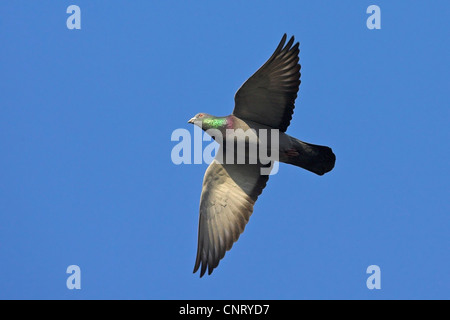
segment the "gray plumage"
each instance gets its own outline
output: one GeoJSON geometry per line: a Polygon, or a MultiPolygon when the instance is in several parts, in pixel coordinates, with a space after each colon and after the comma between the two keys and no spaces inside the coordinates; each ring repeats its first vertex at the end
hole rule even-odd
{"type": "MultiPolygon", "coordinates": [[[[257,129],[279,129],[279,161],[301,167],[317,174],[321,175],[333,169],[335,162],[335,156],[329,147],[310,144],[285,134],[291,120],[300,83],[299,43],[294,44],[294,36],[286,43],[286,33],[273,54],[262,67],[247,80],[235,94],[235,107],[231,115],[224,117],[215,117],[201,112],[187,122],[202,126],[203,130],[214,128],[220,131],[224,138],[216,158],[209,166],[205,173],[200,203],[200,210],[197,253],[194,272],[200,269],[200,276],[204,275],[207,269],[209,274],[216,268],[225,254],[239,238],[251,216],[255,202],[266,185],[269,175],[261,175],[261,169],[271,166],[259,158],[257,164],[249,164],[248,158],[245,164],[228,163],[224,161],[226,153],[226,129],[257,129]],[[223,153],[224,158],[217,158],[223,153]]],[[[258,145],[261,139],[255,132],[255,140],[258,145]]]]}

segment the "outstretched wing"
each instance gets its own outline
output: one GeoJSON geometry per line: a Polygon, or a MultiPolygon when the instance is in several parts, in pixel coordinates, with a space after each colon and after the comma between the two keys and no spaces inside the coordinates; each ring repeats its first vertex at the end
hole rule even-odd
{"type": "Polygon", "coordinates": [[[194,273],[201,267],[200,278],[208,267],[208,275],[215,269],[225,254],[239,238],[251,216],[255,202],[265,186],[269,175],[261,175],[260,169],[263,165],[255,164],[222,164],[215,159],[209,166],[205,173],[200,203],[200,211],[198,237],[198,245],[194,273]]]}
{"type": "Polygon", "coordinates": [[[286,41],[286,34],[284,34],[282,40],[273,54],[262,67],[251,76],[240,88],[235,95],[235,106],[233,113],[235,116],[272,127],[278,129],[284,133],[287,129],[293,114],[295,100],[299,89],[300,81],[299,46],[298,42],[294,45],[294,37],[291,37],[288,43],[284,45],[286,41]]]}

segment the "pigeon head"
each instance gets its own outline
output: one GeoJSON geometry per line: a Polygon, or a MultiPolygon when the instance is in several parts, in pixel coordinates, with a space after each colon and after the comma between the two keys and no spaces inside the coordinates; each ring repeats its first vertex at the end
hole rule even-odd
{"type": "Polygon", "coordinates": [[[205,113],[198,113],[192,118],[187,122],[190,123],[195,124],[195,122],[203,123],[204,119],[212,118],[214,117],[210,115],[205,113]]]}
{"type": "Polygon", "coordinates": [[[204,130],[213,129],[219,129],[227,125],[227,121],[226,117],[217,117],[204,113],[199,113],[196,115],[187,122],[196,125],[204,130]]]}

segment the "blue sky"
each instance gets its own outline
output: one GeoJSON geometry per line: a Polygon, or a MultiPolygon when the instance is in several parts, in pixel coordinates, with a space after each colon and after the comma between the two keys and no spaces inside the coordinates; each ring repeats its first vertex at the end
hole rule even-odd
{"type": "Polygon", "coordinates": [[[0,299],[443,299],[450,299],[449,170],[449,21],[449,1],[202,1],[0,1],[0,150],[0,299]],[[272,53],[284,32],[300,41],[302,80],[293,120],[287,132],[305,141],[332,147],[337,157],[336,168],[322,178],[297,167],[281,165],[278,174],[272,177],[257,204],[246,230],[212,275],[201,278],[191,272],[195,261],[200,191],[206,164],[174,166],[169,155],[176,143],[169,140],[175,128],[194,129],[186,121],[200,111],[222,116],[232,112],[234,92],[272,53]],[[81,269],[81,290],[66,289],[66,267],[77,264],[81,269]],[[81,30],[66,29],[67,9],[72,3],[81,7],[81,30]],[[366,8],[373,3],[381,8],[381,30],[368,30],[366,8]],[[366,267],[377,264],[381,270],[381,290],[368,290],[366,267]]]}

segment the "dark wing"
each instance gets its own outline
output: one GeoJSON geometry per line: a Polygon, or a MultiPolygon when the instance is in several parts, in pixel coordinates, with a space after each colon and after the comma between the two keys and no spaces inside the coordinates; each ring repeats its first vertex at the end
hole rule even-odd
{"type": "Polygon", "coordinates": [[[260,174],[261,165],[255,164],[221,164],[215,159],[209,166],[205,173],[200,203],[200,211],[198,237],[198,245],[194,273],[201,267],[200,276],[201,278],[208,267],[208,275],[218,266],[219,262],[224,256],[226,251],[230,250],[234,242],[236,242],[243,231],[253,211],[254,204],[264,188],[269,176],[260,174]]]}
{"type": "Polygon", "coordinates": [[[284,132],[286,131],[292,117],[296,97],[299,89],[300,81],[299,48],[298,42],[293,46],[294,38],[293,36],[285,46],[286,38],[286,33],[275,51],[265,64],[248,79],[235,94],[235,107],[232,113],[237,117],[266,125],[284,132]]]}

